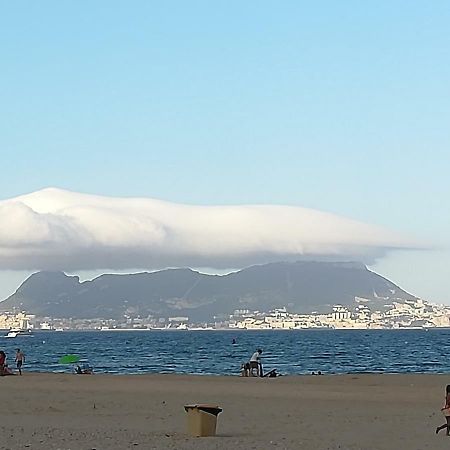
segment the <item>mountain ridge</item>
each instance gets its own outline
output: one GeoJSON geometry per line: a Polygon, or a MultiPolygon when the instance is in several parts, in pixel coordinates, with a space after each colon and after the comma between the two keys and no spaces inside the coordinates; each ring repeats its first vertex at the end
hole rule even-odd
{"type": "Polygon", "coordinates": [[[375,308],[379,309],[394,301],[412,300],[416,298],[392,282],[370,270],[360,262],[281,262],[252,266],[224,275],[210,275],[187,268],[166,269],[155,272],[142,272],[131,274],[103,274],[93,279],[80,282],[78,275],[67,275],[63,272],[42,271],[33,274],[19,286],[15,293],[0,303],[0,311],[19,309],[41,316],[72,318],[120,318],[127,314],[145,317],[152,315],[156,317],[186,316],[195,321],[212,320],[214,316],[227,316],[237,309],[244,309],[265,311],[286,305],[291,311],[305,313],[316,312],[329,312],[335,303],[354,308],[356,304],[355,297],[363,298],[375,308]]]}

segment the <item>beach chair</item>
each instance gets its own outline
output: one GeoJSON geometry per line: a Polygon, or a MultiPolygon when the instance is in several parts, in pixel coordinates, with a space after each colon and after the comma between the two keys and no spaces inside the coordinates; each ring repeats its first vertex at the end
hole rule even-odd
{"type": "Polygon", "coordinates": [[[280,375],[277,373],[277,369],[273,369],[271,370],[262,376],[265,377],[270,378],[274,378],[280,375]]]}

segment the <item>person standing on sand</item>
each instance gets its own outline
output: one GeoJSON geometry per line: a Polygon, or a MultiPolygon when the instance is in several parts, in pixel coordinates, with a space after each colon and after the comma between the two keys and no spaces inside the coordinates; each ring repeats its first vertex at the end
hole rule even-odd
{"type": "Polygon", "coordinates": [[[25,360],[25,356],[23,352],[18,348],[16,352],[15,360],[17,368],[19,372],[19,375],[22,375],[22,367],[25,360]]]}
{"type": "Polygon", "coordinates": [[[250,367],[252,375],[253,373],[253,369],[257,368],[257,376],[262,377],[263,377],[263,371],[262,367],[261,358],[262,350],[258,348],[253,354],[250,360],[250,367]]]}
{"type": "Polygon", "coordinates": [[[446,391],[445,404],[443,408],[440,409],[443,413],[446,419],[446,423],[436,428],[436,434],[438,434],[442,429],[446,429],[446,435],[450,437],[450,385],[446,385],[446,391]]]}

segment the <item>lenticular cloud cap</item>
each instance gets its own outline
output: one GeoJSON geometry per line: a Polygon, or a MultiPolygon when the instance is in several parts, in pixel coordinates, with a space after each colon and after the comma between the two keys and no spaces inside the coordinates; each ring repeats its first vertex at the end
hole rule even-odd
{"type": "Polygon", "coordinates": [[[388,250],[418,248],[417,243],[387,229],[324,212],[295,206],[269,205],[207,206],[183,205],[146,198],[117,198],[83,194],[52,188],[39,191],[0,202],[0,270],[78,270],[183,267],[238,268],[248,265],[284,260],[291,261],[306,259],[321,260],[358,260],[369,263],[385,254],[388,250]]]}

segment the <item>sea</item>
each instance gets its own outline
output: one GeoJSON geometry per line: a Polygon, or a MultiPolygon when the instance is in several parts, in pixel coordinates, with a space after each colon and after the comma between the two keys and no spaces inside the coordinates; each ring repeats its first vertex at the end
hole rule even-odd
{"type": "Polygon", "coordinates": [[[5,351],[10,366],[14,366],[15,350],[20,347],[26,356],[25,370],[37,372],[73,372],[74,366],[58,364],[59,357],[68,354],[77,354],[81,362],[91,365],[96,373],[123,374],[141,374],[166,373],[238,376],[241,364],[247,361],[256,349],[261,348],[264,373],[274,368],[283,375],[309,374],[320,372],[324,374],[387,373],[450,373],[450,329],[431,329],[427,330],[339,330],[241,331],[93,331],[35,332],[30,336],[19,336],[15,338],[0,338],[0,349],[5,351]]]}

